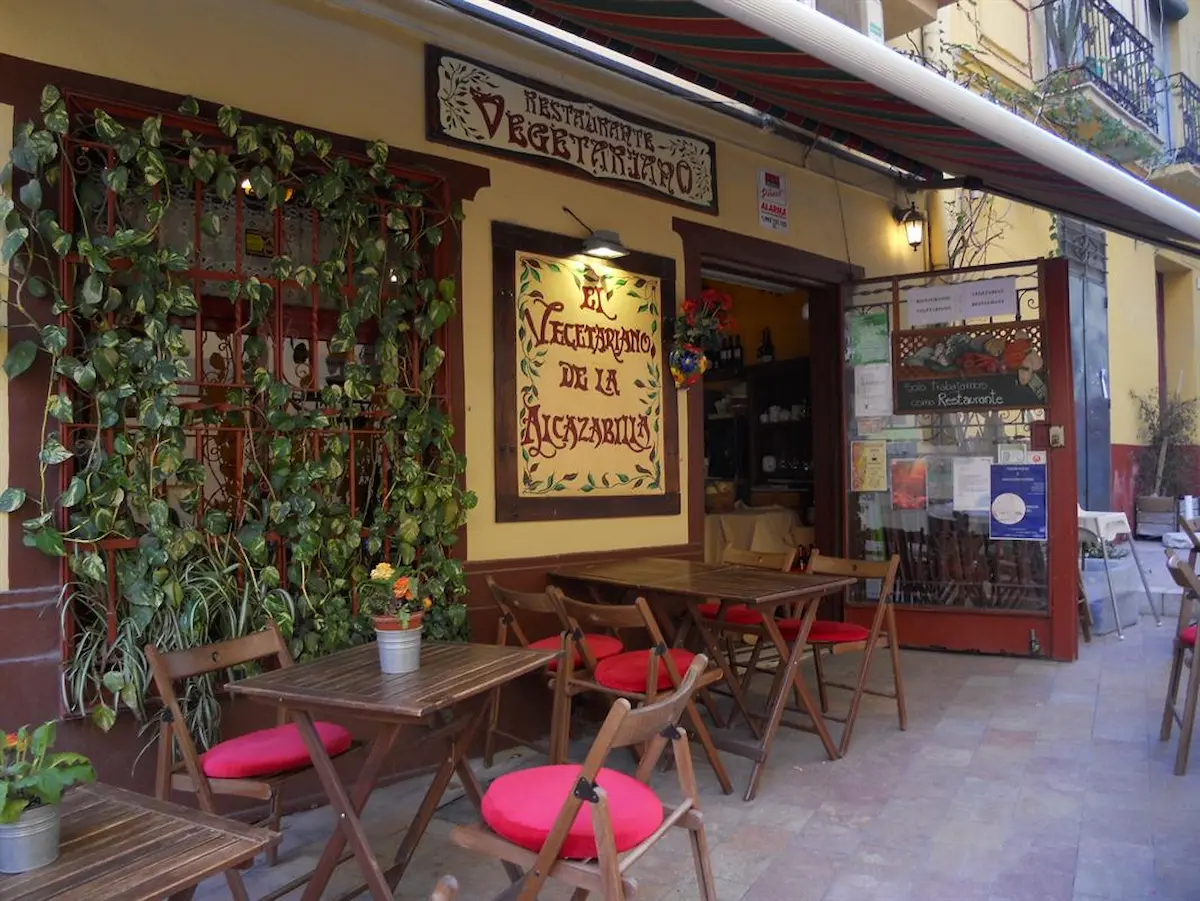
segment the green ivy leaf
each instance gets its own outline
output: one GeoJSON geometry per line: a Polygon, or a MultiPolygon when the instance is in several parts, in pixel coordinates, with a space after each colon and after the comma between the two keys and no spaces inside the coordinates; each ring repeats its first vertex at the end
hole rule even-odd
{"type": "Polygon", "coordinates": [[[72,458],[74,454],[62,445],[57,436],[49,434],[39,454],[39,460],[45,465],[58,465],[72,458]]]}
{"type": "Polygon", "coordinates": [[[218,109],[217,116],[217,121],[219,129],[228,137],[232,137],[236,134],[240,120],[240,111],[228,106],[223,106],[218,109]]]}
{"type": "Polygon", "coordinates": [[[220,235],[221,229],[221,222],[219,216],[214,212],[210,212],[201,217],[200,222],[200,228],[207,236],[215,238],[220,235]]]}
{"type": "Polygon", "coordinates": [[[367,155],[370,160],[380,166],[385,165],[388,159],[390,148],[388,144],[380,139],[367,143],[367,155]]]}
{"type": "Polygon", "coordinates": [[[116,714],[114,710],[106,704],[101,703],[95,706],[91,711],[90,718],[93,724],[103,732],[108,733],[116,723],[116,714]]]}
{"type": "Polygon", "coordinates": [[[276,150],[276,163],[278,170],[281,174],[290,174],[294,164],[295,152],[292,146],[286,143],[280,143],[276,150]]]}
{"type": "Polygon", "coordinates": [[[274,184],[274,177],[271,169],[267,166],[258,166],[253,168],[249,176],[251,185],[251,189],[255,195],[261,198],[265,198],[269,195],[274,184]]]}
{"type": "Polygon", "coordinates": [[[49,397],[47,403],[47,413],[61,423],[72,423],[74,420],[74,414],[73,405],[70,397],[65,394],[60,393],[49,397]]]}
{"type": "Polygon", "coordinates": [[[162,119],[161,114],[144,119],[141,128],[143,139],[148,146],[156,148],[160,146],[161,140],[161,135],[162,119]]]}
{"type": "Polygon", "coordinates": [[[66,134],[69,128],[69,116],[67,112],[65,102],[60,99],[46,113],[43,119],[46,129],[56,134],[62,135],[66,134]]]}
{"type": "Polygon", "coordinates": [[[30,536],[26,534],[24,543],[28,546],[32,546],[45,555],[60,557],[65,556],[64,540],[62,534],[53,528],[44,528],[30,536]]]}
{"type": "Polygon", "coordinates": [[[103,301],[104,297],[104,282],[97,273],[93,272],[85,278],[82,287],[82,298],[85,304],[95,307],[99,307],[103,301]]]}
{"type": "Polygon", "coordinates": [[[31,212],[35,212],[41,207],[43,199],[42,187],[40,181],[34,179],[29,181],[21,187],[19,195],[21,201],[31,212]]]}
{"type": "Polygon", "coordinates": [[[0,513],[7,514],[16,512],[27,501],[27,494],[24,489],[9,487],[0,492],[0,513]]]}
{"type": "Polygon", "coordinates": [[[25,372],[32,366],[37,354],[37,346],[35,342],[27,340],[19,342],[10,348],[3,364],[4,372],[10,379],[15,378],[25,372]]]}
{"type": "Polygon", "coordinates": [[[67,487],[60,496],[59,501],[60,505],[65,508],[70,508],[75,506],[86,497],[87,489],[86,482],[78,476],[74,476],[67,487]]]}
{"type": "Polygon", "coordinates": [[[118,196],[124,195],[128,187],[129,175],[128,169],[124,166],[118,166],[115,168],[105,170],[102,177],[104,184],[118,196]]]}
{"type": "Polygon", "coordinates": [[[48,84],[44,86],[42,90],[39,111],[44,114],[54,107],[62,97],[61,93],[56,86],[48,84]]]}
{"type": "Polygon", "coordinates": [[[6,265],[10,263],[29,235],[29,229],[23,226],[16,229],[9,231],[0,247],[0,262],[6,265]]]}
{"type": "Polygon", "coordinates": [[[186,96],[179,105],[178,111],[184,115],[195,116],[199,115],[199,105],[196,99],[191,96],[186,96]]]}

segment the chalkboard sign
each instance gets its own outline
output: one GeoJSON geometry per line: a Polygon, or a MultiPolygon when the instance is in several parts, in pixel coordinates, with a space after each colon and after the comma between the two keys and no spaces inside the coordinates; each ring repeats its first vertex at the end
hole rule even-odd
{"type": "Polygon", "coordinates": [[[965,376],[960,375],[943,378],[896,379],[894,413],[899,414],[950,412],[969,410],[1026,408],[1045,406],[1044,397],[1038,397],[1029,384],[1022,384],[1016,374],[1000,374],[965,376]]]}
{"type": "Polygon", "coordinates": [[[912,330],[894,333],[893,341],[894,414],[936,413],[1045,407],[1047,402],[1046,362],[1043,356],[1041,322],[1017,322],[939,329],[912,330]]]}

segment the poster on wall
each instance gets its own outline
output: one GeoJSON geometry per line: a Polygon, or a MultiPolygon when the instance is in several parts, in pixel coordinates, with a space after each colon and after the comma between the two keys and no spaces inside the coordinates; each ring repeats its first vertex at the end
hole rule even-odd
{"type": "Polygon", "coordinates": [[[775,231],[788,231],[788,201],[785,174],[760,168],[758,178],[758,209],[760,226],[775,231]]]}
{"type": "Polygon", "coordinates": [[[886,310],[868,310],[860,312],[849,312],[846,317],[848,360],[851,366],[859,366],[890,362],[890,345],[888,323],[888,314],[886,310]]]}
{"type": "Polygon", "coordinates": [[[1047,492],[1046,466],[1042,464],[993,464],[991,470],[990,537],[995,540],[1047,541],[1048,537],[1047,492]]]}
{"type": "Polygon", "coordinates": [[[892,398],[891,367],[885,363],[855,367],[854,372],[854,397],[855,417],[860,418],[873,418],[890,416],[892,412],[892,398]]]}
{"type": "Polygon", "coordinates": [[[874,492],[884,492],[888,490],[887,449],[887,441],[867,440],[851,442],[851,482],[850,491],[855,493],[874,492]]]}
{"type": "Polygon", "coordinates": [[[991,499],[991,471],[992,461],[990,457],[959,457],[954,459],[953,486],[953,509],[958,512],[975,512],[988,510],[991,499]]]}
{"type": "Polygon", "coordinates": [[[493,231],[505,239],[495,243],[497,277],[511,278],[511,290],[497,284],[496,383],[498,429],[497,474],[497,515],[499,519],[586,518],[679,510],[675,395],[669,376],[664,384],[662,317],[665,304],[675,305],[665,275],[674,268],[672,261],[637,253],[613,263],[573,253],[576,240],[497,223],[493,231]]]}
{"type": "Polygon", "coordinates": [[[430,45],[426,49],[426,97],[427,137],[433,142],[455,145],[594,180],[716,214],[718,210],[715,143],[561,90],[430,45]]]}
{"type": "Polygon", "coordinates": [[[893,354],[895,378],[895,413],[932,413],[1006,409],[1024,409],[1044,407],[1047,400],[1046,367],[1043,350],[1041,322],[1012,322],[1001,324],[897,332],[893,336],[893,354]]]}
{"type": "Polygon", "coordinates": [[[923,457],[913,459],[894,459],[890,461],[892,504],[894,510],[925,510],[928,505],[927,478],[928,474],[927,463],[923,457]]]}

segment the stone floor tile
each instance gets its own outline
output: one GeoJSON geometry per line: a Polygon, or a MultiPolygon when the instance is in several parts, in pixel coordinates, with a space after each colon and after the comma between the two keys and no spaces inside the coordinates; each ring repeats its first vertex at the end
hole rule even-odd
{"type": "Polygon", "coordinates": [[[1075,891],[1121,901],[1143,898],[1153,888],[1155,879],[1154,852],[1151,847],[1127,842],[1095,841],[1081,841],[1076,877],[1075,891]]]}

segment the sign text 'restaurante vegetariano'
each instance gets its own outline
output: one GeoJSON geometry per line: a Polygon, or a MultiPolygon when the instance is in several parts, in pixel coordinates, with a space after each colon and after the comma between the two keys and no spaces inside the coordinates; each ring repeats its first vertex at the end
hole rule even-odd
{"type": "Polygon", "coordinates": [[[678,132],[666,131],[657,125],[531,81],[434,48],[429,48],[429,139],[566,168],[572,172],[716,213],[715,147],[711,142],[678,132]]]}
{"type": "Polygon", "coordinates": [[[600,265],[596,261],[555,258],[518,251],[516,261],[517,293],[517,388],[520,497],[588,495],[625,496],[663,494],[660,299],[660,280],[600,265]]]}

